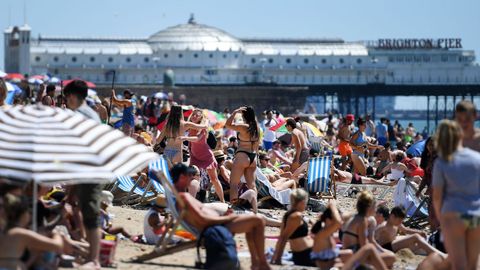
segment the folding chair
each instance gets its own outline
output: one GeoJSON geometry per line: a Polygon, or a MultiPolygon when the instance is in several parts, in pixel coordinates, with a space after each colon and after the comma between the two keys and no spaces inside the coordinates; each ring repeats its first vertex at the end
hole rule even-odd
{"type": "Polygon", "coordinates": [[[165,191],[163,187],[160,183],[160,178],[159,180],[155,172],[164,172],[169,175],[169,169],[168,162],[162,155],[159,159],[152,161],[149,163],[148,176],[153,187],[157,193],[165,193],[165,191]]]}
{"type": "MultiPolygon", "coordinates": [[[[141,262],[182,251],[183,250],[196,247],[196,241],[194,240],[183,242],[177,244],[171,245],[171,241],[176,229],[181,225],[184,229],[194,235],[198,240],[199,232],[184,221],[184,216],[186,215],[187,211],[178,212],[176,205],[177,203],[181,208],[185,209],[183,202],[178,195],[178,193],[171,182],[171,178],[168,170],[160,170],[154,173],[155,179],[159,180],[163,188],[167,201],[167,206],[171,213],[175,221],[165,234],[158,241],[153,251],[130,259],[135,262],[141,262]]],[[[160,164],[164,164],[163,161],[160,161],[160,164]]],[[[166,168],[161,166],[160,166],[160,168],[166,168]]],[[[161,160],[164,160],[162,156],[161,160]]]]}
{"type": "Polygon", "coordinates": [[[140,200],[140,202],[145,200],[147,198],[154,197],[156,193],[149,191],[150,185],[148,183],[147,187],[143,188],[139,186],[140,182],[143,181],[143,176],[139,177],[135,183],[133,178],[129,176],[119,176],[114,186],[111,190],[111,192],[115,192],[118,188],[128,194],[118,199],[120,201],[124,204],[128,204],[131,202],[140,200]]]}
{"type": "Polygon", "coordinates": [[[309,193],[315,193],[314,197],[330,199],[336,199],[336,184],[333,178],[333,160],[331,155],[325,155],[327,156],[312,158],[309,160],[307,176],[307,188],[306,188],[309,193]]]}
{"type": "Polygon", "coordinates": [[[416,197],[416,193],[418,190],[410,181],[406,181],[405,191],[406,201],[408,201],[406,207],[407,219],[404,223],[404,225],[410,227],[419,229],[423,229],[429,225],[428,220],[428,210],[427,203],[429,198],[427,196],[423,196],[420,198],[416,197]]]}
{"type": "Polygon", "coordinates": [[[291,189],[281,190],[283,191],[277,191],[272,185],[266,176],[262,172],[258,167],[255,172],[256,180],[258,183],[257,187],[258,191],[258,195],[262,197],[262,198],[258,200],[259,203],[269,199],[274,199],[283,205],[290,205],[290,197],[291,189]]]}

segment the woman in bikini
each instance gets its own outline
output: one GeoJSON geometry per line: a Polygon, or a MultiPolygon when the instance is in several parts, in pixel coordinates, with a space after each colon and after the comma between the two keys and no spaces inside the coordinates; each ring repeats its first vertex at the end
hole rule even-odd
{"type": "Polygon", "coordinates": [[[315,266],[315,263],[311,260],[310,255],[312,251],[313,242],[309,234],[308,224],[304,219],[303,214],[306,208],[308,197],[308,195],[306,191],[302,189],[296,189],[291,192],[290,199],[291,203],[290,208],[284,215],[279,238],[276,245],[274,254],[270,263],[277,264],[281,264],[281,258],[287,242],[289,243],[292,254],[292,259],[295,265],[306,266],[315,266]]]}
{"type": "Polygon", "coordinates": [[[365,155],[366,150],[373,149],[383,149],[383,146],[373,144],[369,142],[365,133],[366,125],[366,121],[360,117],[357,121],[358,129],[352,136],[350,140],[350,144],[353,150],[352,155],[353,169],[354,173],[362,176],[366,176],[367,167],[368,165],[368,161],[365,155]]]}
{"type": "Polygon", "coordinates": [[[355,252],[368,243],[368,217],[374,215],[375,211],[375,202],[374,198],[371,193],[364,191],[360,193],[360,194],[357,200],[356,209],[357,207],[357,213],[347,221],[342,229],[341,238],[343,245],[343,249],[350,249],[355,252]]]}
{"type": "Polygon", "coordinates": [[[330,269],[335,266],[337,267],[341,267],[341,261],[345,261],[353,254],[351,250],[340,250],[337,246],[333,234],[339,229],[341,228],[342,222],[340,215],[338,212],[335,201],[331,201],[328,207],[322,214],[319,220],[314,225],[311,230],[312,234],[314,234],[314,242],[311,254],[310,255],[311,260],[315,262],[316,266],[322,269],[330,269]]]}
{"type": "Polygon", "coordinates": [[[237,192],[239,183],[242,175],[244,175],[248,188],[256,191],[255,180],[256,158],[260,140],[260,131],[253,107],[247,106],[249,107],[241,107],[232,112],[232,115],[227,120],[225,126],[227,128],[237,131],[238,147],[235,153],[230,179],[230,202],[234,203],[238,200],[238,196],[237,192]],[[237,114],[241,113],[243,119],[243,123],[233,123],[237,114]]]}
{"type": "MultiPolygon", "coordinates": [[[[218,197],[221,202],[225,202],[223,189],[218,177],[217,170],[217,163],[214,156],[213,152],[207,142],[208,133],[207,130],[203,130],[199,131],[195,129],[188,129],[188,136],[191,137],[197,136],[199,140],[190,142],[190,166],[195,165],[201,170],[205,170],[207,173],[211,182],[215,188],[215,191],[218,197]]],[[[194,109],[192,113],[189,118],[189,121],[194,124],[201,125],[208,125],[207,119],[204,116],[202,110],[198,109],[194,109]]]]}
{"type": "Polygon", "coordinates": [[[173,105],[168,115],[168,119],[164,129],[160,133],[156,141],[160,144],[166,138],[166,146],[163,152],[164,156],[168,159],[172,166],[173,165],[182,162],[183,158],[182,152],[183,142],[184,140],[193,141],[198,140],[198,137],[193,137],[183,136],[186,130],[192,129],[197,130],[203,130],[208,128],[208,124],[195,124],[188,121],[184,121],[183,116],[183,111],[181,107],[177,105],[173,105]]]}

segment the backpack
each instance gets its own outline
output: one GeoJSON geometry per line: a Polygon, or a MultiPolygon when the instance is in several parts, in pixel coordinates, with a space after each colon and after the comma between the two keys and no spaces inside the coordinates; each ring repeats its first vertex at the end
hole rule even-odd
{"type": "Polygon", "coordinates": [[[236,243],[231,232],[225,227],[221,225],[215,225],[206,228],[201,234],[197,242],[197,259],[196,268],[220,270],[227,269],[240,269],[240,265],[237,254],[236,243]],[[200,256],[200,246],[202,242],[206,250],[206,262],[202,264],[200,256]]]}
{"type": "Polygon", "coordinates": [[[208,132],[207,143],[211,149],[215,149],[217,145],[217,138],[216,140],[215,135],[213,131],[210,131],[208,132]]]}

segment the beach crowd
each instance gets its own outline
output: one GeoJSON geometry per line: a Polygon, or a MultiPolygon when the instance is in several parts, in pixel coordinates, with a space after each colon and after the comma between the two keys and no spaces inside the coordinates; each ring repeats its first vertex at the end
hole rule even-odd
{"type": "Polygon", "coordinates": [[[90,95],[87,84],[81,80],[72,80],[59,91],[55,85],[43,85],[33,94],[16,97],[13,105],[3,104],[7,93],[6,83],[0,79],[0,105],[3,111],[13,106],[31,104],[75,111],[99,124],[110,125],[161,155],[168,165],[168,173],[176,193],[174,205],[168,202],[167,196],[152,187],[152,172],[145,168],[132,177],[136,187],[146,191],[139,199],[113,185],[94,184],[38,186],[38,230],[31,230],[32,184],[22,186],[0,177],[0,269],[55,269],[68,263],[81,269],[97,269],[107,264],[100,256],[101,242],[110,237],[125,239],[143,245],[155,245],[164,239],[170,225],[178,218],[173,212],[183,213],[184,230],[175,235],[172,244],[197,237],[196,232],[204,232],[219,225],[231,234],[246,234],[252,269],[271,269],[272,265],[289,264],[327,269],[390,269],[394,267],[399,250],[406,249],[425,258],[416,269],[478,269],[480,249],[480,130],[475,128],[477,109],[472,102],[464,100],[456,104],[454,119],[442,120],[433,134],[416,131],[412,123],[403,128],[398,122],[383,118],[376,123],[369,115],[341,115],[333,112],[325,115],[285,115],[273,109],[261,112],[248,105],[215,112],[197,105],[186,105],[184,95],[176,99],[173,93],[145,97],[135,94],[133,90],[124,90],[120,96],[113,89],[110,97],[101,98],[90,95]],[[116,225],[108,210],[113,204],[143,205],[147,210],[142,235],[134,235],[116,225]],[[309,189],[310,161],[326,156],[330,158],[329,175],[333,198],[322,199],[320,194],[309,189]],[[269,253],[265,246],[265,226],[279,227],[274,250],[269,253]],[[356,200],[356,209],[338,209],[336,196],[349,196],[356,200]],[[265,213],[262,208],[285,209],[283,217],[275,217],[265,213]],[[387,201],[377,193],[382,188],[394,194],[387,201]],[[286,202],[275,199],[272,193],[288,194],[286,202]],[[345,192],[335,194],[334,184],[346,187],[345,192]],[[315,220],[305,219],[307,211],[318,216],[315,220]],[[420,224],[407,222],[418,217],[425,221],[420,224]],[[147,192],[155,194],[147,200],[147,192]]]}

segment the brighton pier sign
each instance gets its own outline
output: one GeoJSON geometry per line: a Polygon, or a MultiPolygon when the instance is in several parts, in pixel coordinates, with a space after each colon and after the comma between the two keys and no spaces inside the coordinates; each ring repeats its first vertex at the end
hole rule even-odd
{"type": "Polygon", "coordinates": [[[395,49],[457,49],[462,48],[461,39],[459,38],[450,38],[430,39],[427,38],[423,39],[378,39],[376,49],[386,49],[390,50],[395,49]]]}

